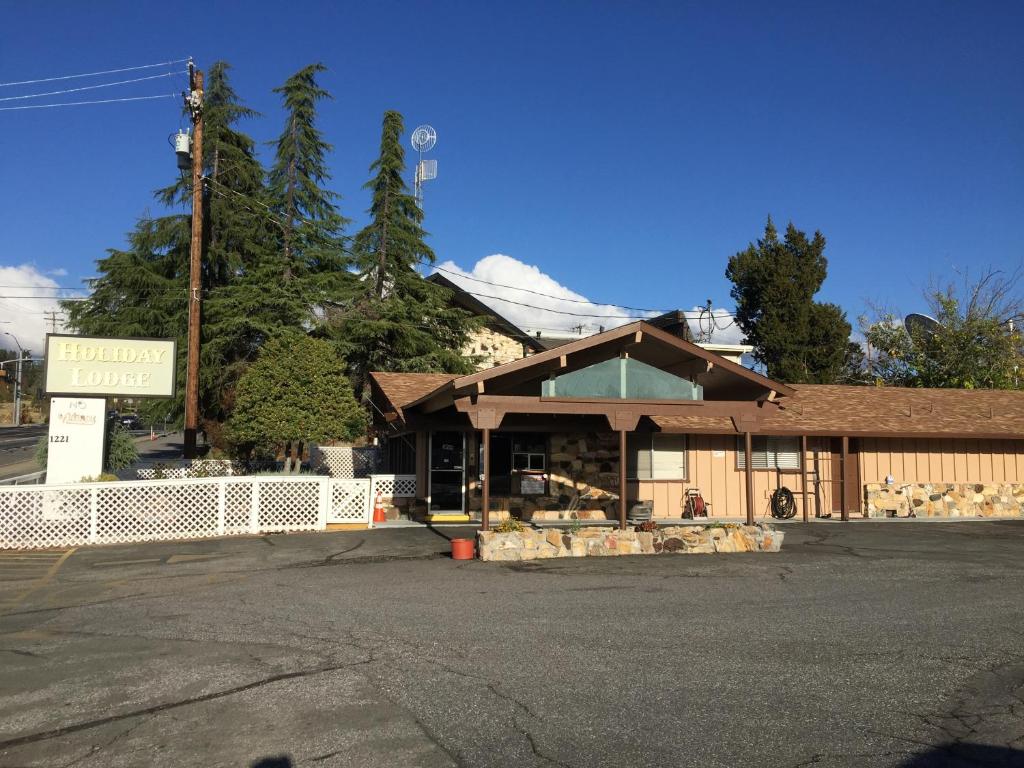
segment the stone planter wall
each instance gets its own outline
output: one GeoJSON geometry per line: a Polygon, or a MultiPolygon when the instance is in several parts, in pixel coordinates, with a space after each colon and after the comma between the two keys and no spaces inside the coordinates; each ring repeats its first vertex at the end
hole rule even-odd
{"type": "Polygon", "coordinates": [[[740,525],[712,526],[670,526],[647,532],[585,528],[578,531],[550,528],[542,530],[526,529],[520,532],[501,533],[494,531],[478,531],[478,550],[480,559],[490,561],[516,561],[565,557],[672,554],[701,554],[745,552],[779,552],[785,535],[763,523],[752,526],[740,525]]]}
{"type": "Polygon", "coordinates": [[[865,485],[865,516],[871,518],[902,517],[928,517],[943,518],[958,517],[1011,518],[1024,516],[1024,484],[1009,483],[938,483],[912,484],[904,490],[902,482],[891,485],[874,483],[865,485]]]}

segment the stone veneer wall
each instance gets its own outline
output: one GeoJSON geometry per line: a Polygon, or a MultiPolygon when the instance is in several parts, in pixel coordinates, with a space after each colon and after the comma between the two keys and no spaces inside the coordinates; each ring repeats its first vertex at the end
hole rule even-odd
{"type": "Polygon", "coordinates": [[[779,552],[784,538],[783,533],[761,523],[753,526],[729,524],[713,526],[672,526],[649,531],[619,530],[591,527],[576,531],[551,528],[540,530],[526,529],[516,532],[479,531],[478,536],[479,558],[488,561],[516,561],[565,557],[671,554],[701,554],[745,552],[779,552]]]}
{"type": "Polygon", "coordinates": [[[895,483],[891,485],[872,483],[865,486],[866,518],[902,517],[1024,517],[1024,484],[1012,483],[931,483],[911,484],[904,489],[905,484],[895,483]]]}
{"type": "MultiPolygon", "coordinates": [[[[619,479],[619,449],[617,433],[552,433],[549,438],[548,473],[548,493],[544,495],[492,497],[492,512],[508,512],[524,521],[565,519],[565,515],[560,513],[567,508],[577,494],[590,495],[590,499],[580,500],[578,512],[573,515],[573,519],[617,519],[618,510],[617,503],[619,479]]],[[[481,483],[476,479],[480,470],[474,467],[477,448],[475,441],[470,441],[471,457],[468,509],[479,512],[482,505],[481,483]]]]}
{"type": "Polygon", "coordinates": [[[482,370],[520,359],[525,356],[522,342],[501,333],[485,326],[472,334],[462,352],[463,356],[480,358],[477,368],[482,370]]]}

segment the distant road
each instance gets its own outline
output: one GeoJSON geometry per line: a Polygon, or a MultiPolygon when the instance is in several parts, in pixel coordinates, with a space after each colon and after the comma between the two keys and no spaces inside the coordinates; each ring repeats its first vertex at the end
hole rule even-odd
{"type": "MultiPolygon", "coordinates": [[[[41,437],[47,433],[47,425],[31,425],[20,427],[0,427],[0,479],[15,477],[40,471],[34,460],[35,447],[41,437]]],[[[182,436],[178,433],[173,433],[151,442],[147,439],[150,434],[149,430],[133,430],[132,434],[136,439],[141,459],[137,466],[147,466],[160,462],[170,462],[182,456],[182,436]]],[[[134,466],[129,474],[134,479],[134,466]]]]}
{"type": "Polygon", "coordinates": [[[17,427],[0,427],[0,466],[11,462],[4,459],[4,455],[27,448],[33,449],[42,435],[46,434],[47,429],[45,425],[28,425],[17,427]]]}

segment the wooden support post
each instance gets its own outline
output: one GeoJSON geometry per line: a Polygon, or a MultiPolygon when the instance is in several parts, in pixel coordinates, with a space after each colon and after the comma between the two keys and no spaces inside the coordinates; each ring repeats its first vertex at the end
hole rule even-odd
{"type": "Polygon", "coordinates": [[[619,435],[620,454],[619,459],[619,526],[621,530],[626,530],[627,502],[626,472],[627,466],[627,434],[626,430],[620,430],[619,435]]]}
{"type": "Polygon", "coordinates": [[[482,431],[483,458],[482,473],[483,473],[482,488],[482,503],[481,530],[489,531],[490,476],[490,436],[491,430],[485,427],[482,431]]]}
{"type": "Polygon", "coordinates": [[[840,483],[840,500],[841,518],[844,522],[849,520],[849,509],[847,503],[847,490],[848,484],[847,473],[847,469],[849,454],[849,438],[844,435],[841,439],[840,483]]]}
{"type": "Polygon", "coordinates": [[[809,521],[808,498],[807,463],[808,441],[806,435],[801,435],[801,465],[802,513],[802,518],[805,523],[809,521]]]}
{"type": "Polygon", "coordinates": [[[754,524],[753,472],[752,465],[752,436],[749,431],[744,433],[745,467],[746,503],[746,522],[749,526],[754,524]]]}

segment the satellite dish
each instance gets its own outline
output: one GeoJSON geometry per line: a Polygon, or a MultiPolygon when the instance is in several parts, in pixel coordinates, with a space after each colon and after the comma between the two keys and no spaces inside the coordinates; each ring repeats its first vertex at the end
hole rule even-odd
{"type": "Polygon", "coordinates": [[[935,335],[941,326],[936,319],[924,314],[916,313],[912,313],[907,315],[904,321],[904,326],[911,338],[929,338],[935,335]]]}
{"type": "Polygon", "coordinates": [[[411,136],[411,145],[417,151],[422,153],[428,151],[434,147],[437,139],[436,132],[432,126],[428,125],[421,125],[414,130],[411,136]]]}

